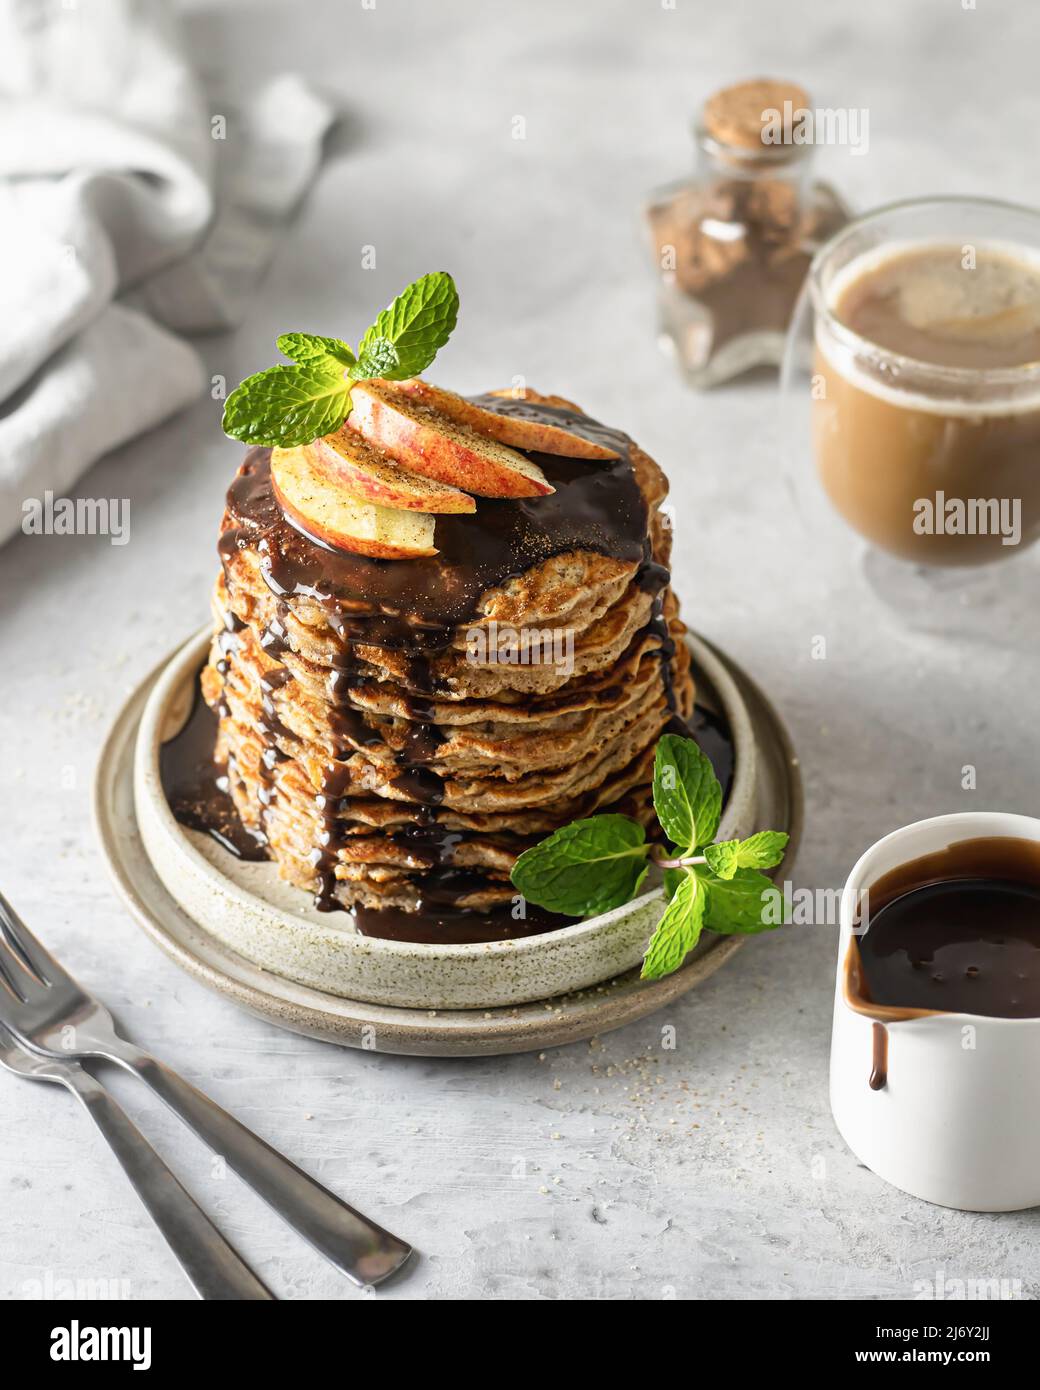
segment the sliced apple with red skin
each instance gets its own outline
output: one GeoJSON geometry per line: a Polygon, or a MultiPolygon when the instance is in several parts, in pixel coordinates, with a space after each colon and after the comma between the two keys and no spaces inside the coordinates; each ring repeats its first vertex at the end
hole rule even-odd
{"type": "Polygon", "coordinates": [[[583,459],[600,460],[619,458],[618,452],[606,446],[589,441],[563,428],[538,420],[515,415],[500,414],[480,406],[451,391],[432,385],[418,378],[412,378],[400,383],[401,391],[456,423],[513,448],[583,459]]]}
{"type": "Polygon", "coordinates": [[[536,464],[499,442],[482,436],[415,401],[396,384],[377,379],[355,383],[351,393],[352,408],[346,424],[397,460],[407,469],[480,496],[500,498],[528,497],[551,494],[555,491],[536,464]]]}
{"type": "Polygon", "coordinates": [[[373,503],[386,507],[428,513],[473,513],[477,505],[471,496],[444,483],[407,470],[381,451],[371,445],[355,431],[344,428],[320,438],[305,447],[308,458],[316,470],[328,479],[330,486],[338,488],[356,501],[373,503]]]}
{"type": "Polygon", "coordinates": [[[271,477],[275,496],[288,520],[313,539],[335,548],[379,559],[409,559],[435,555],[437,551],[434,546],[435,518],[429,514],[395,509],[358,501],[336,486],[311,462],[304,448],[276,449],[271,454],[271,477]]]}

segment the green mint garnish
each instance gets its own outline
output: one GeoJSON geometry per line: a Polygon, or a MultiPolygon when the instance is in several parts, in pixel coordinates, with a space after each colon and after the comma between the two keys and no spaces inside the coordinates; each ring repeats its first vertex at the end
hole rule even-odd
{"type": "Polygon", "coordinates": [[[644,827],[624,815],[607,814],[571,823],[519,856],[512,870],[512,881],[526,899],[549,910],[576,916],[597,915],[632,899],[647,874],[649,846],[645,841],[644,827]]]}
{"type": "Polygon", "coordinates": [[[704,847],[704,855],[708,867],[717,878],[728,881],[733,879],[739,869],[759,869],[773,867],[781,861],[789,837],[781,832],[763,831],[741,841],[725,841],[704,847]]]}
{"type": "Polygon", "coordinates": [[[710,762],[694,740],[665,734],[656,748],[653,792],[656,817],[673,846],[666,850],[646,842],[643,826],[617,813],[595,816],[566,826],[518,857],[511,880],[528,901],[556,912],[589,917],[619,907],[637,895],[652,862],[662,867],[668,904],[646,950],[642,978],[655,979],[674,971],[697,944],[704,927],[721,934],[751,934],[775,928],[787,919],[787,907],[773,883],[760,870],[776,866],[783,858],[789,836],[783,832],[763,831],[744,839],[713,843],[721,815],[722,791],[710,762]]]}
{"type": "Polygon", "coordinates": [[[732,880],[738,866],[738,841],[727,841],[704,846],[704,855],[707,866],[716,877],[722,880],[732,880]]]}
{"type": "Polygon", "coordinates": [[[772,929],[782,924],[786,911],[778,888],[761,872],[751,869],[738,869],[731,880],[724,880],[712,877],[708,881],[710,927],[719,934],[753,934],[772,929]]]}
{"type": "Polygon", "coordinates": [[[450,275],[442,272],[425,276],[414,283],[387,308],[379,314],[374,325],[366,332],[359,346],[356,366],[351,369],[351,377],[361,379],[376,376],[392,379],[404,379],[418,375],[430,365],[439,349],[446,343],[456,325],[459,303],[456,288],[450,275]]]}
{"type": "Polygon", "coordinates": [[[740,842],[737,847],[737,867],[761,869],[773,867],[781,862],[789,837],[785,832],[762,831],[740,842]]]}
{"type": "Polygon", "coordinates": [[[357,359],[349,345],[338,339],[297,332],[280,335],[277,341],[278,350],[293,362],[302,366],[315,365],[327,365],[330,370],[336,367],[352,367],[357,359]]]}
{"type": "Polygon", "coordinates": [[[680,966],[685,956],[699,941],[706,910],[706,890],[697,876],[686,874],[682,879],[657,926],[646,952],[642,972],[643,978],[657,978],[673,972],[680,966]]]}
{"type": "Polygon", "coordinates": [[[691,851],[711,842],[716,832],[721,814],[722,791],[710,761],[694,740],[667,733],[660,739],[656,749],[653,783],[653,796],[655,811],[662,828],[673,843],[691,851]]]}
{"type": "Polygon", "coordinates": [[[325,359],[298,366],[277,366],[248,377],[226,400],[222,425],[226,434],[251,445],[289,448],[304,444],[340,428],[350,409],[349,383],[344,379],[344,368],[325,359]]]}
{"type": "Polygon", "coordinates": [[[227,397],[222,424],[227,435],[252,445],[287,448],[302,445],[340,428],[350,412],[352,382],[377,377],[402,380],[424,371],[455,328],[459,299],[452,277],[444,271],[428,274],[407,287],[366,332],[356,353],[341,339],[297,332],[280,335],[277,348],[296,365],[273,367],[247,378],[227,397]]]}

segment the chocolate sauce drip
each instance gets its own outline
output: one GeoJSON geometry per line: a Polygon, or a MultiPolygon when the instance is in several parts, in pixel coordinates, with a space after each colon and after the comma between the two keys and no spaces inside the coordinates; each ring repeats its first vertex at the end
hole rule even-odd
{"type": "Polygon", "coordinates": [[[330,712],[329,723],[335,742],[334,754],[338,758],[348,758],[353,750],[378,745],[383,742],[383,735],[379,730],[366,724],[362,712],[348,704],[340,704],[330,712]]]}
{"type": "Polygon", "coordinates": [[[373,678],[371,673],[366,673],[362,668],[350,661],[349,650],[330,673],[327,687],[330,700],[340,705],[347,706],[351,703],[351,689],[373,678]]]}
{"type": "Polygon", "coordinates": [[[335,871],[337,841],[330,831],[319,839],[319,845],[314,852],[318,884],[313,895],[313,905],[317,911],[328,912],[338,910],[342,907],[335,895],[337,881],[335,871]]]}
{"type": "Polygon", "coordinates": [[[424,806],[435,806],[440,804],[444,797],[444,780],[434,770],[418,766],[405,766],[403,770],[392,779],[392,785],[402,791],[406,796],[424,806]]]}
{"type": "Polygon", "coordinates": [[[266,743],[265,752],[280,752],[272,740],[279,738],[295,743],[295,736],[278,716],[272,697],[273,692],[282,689],[293,677],[292,673],[287,667],[280,667],[266,673],[260,678],[261,704],[264,718],[255,725],[266,743]]]}
{"type": "Polygon", "coordinates": [[[222,677],[226,676],[228,668],[227,656],[238,649],[238,639],[237,634],[243,626],[233,614],[227,613],[223,615],[225,626],[216,639],[217,648],[221,654],[216,663],[216,669],[222,677]]]}
{"type": "Polygon", "coordinates": [[[658,654],[660,659],[662,682],[669,711],[673,717],[678,717],[678,709],[675,695],[672,662],[675,652],[675,643],[669,631],[667,622],[663,613],[663,598],[659,595],[654,602],[647,630],[659,638],[658,654]]]}
{"type": "Polygon", "coordinates": [[[279,666],[264,673],[260,683],[263,691],[269,693],[282,689],[294,679],[292,671],[288,667],[279,666]]]}
{"type": "Polygon", "coordinates": [[[514,939],[543,934],[572,924],[575,919],[537,909],[529,905],[525,919],[513,919],[511,906],[482,912],[446,907],[435,907],[415,913],[395,908],[370,909],[355,908],[353,914],[357,929],[362,935],[403,942],[430,944],[471,944],[514,939]]]}
{"type": "Polygon", "coordinates": [[[436,722],[434,706],[430,703],[413,700],[409,703],[408,717],[412,725],[406,737],[406,742],[411,751],[410,760],[418,763],[431,760],[448,737],[436,722]]]}
{"type": "Polygon", "coordinates": [[[670,570],[652,559],[651,552],[651,544],[648,537],[645,546],[643,560],[633,580],[643,592],[655,595],[659,594],[670,583],[670,570]]]}
{"type": "Polygon", "coordinates": [[[424,860],[428,869],[440,868],[450,865],[455,847],[464,838],[461,833],[448,831],[439,826],[432,817],[432,813],[427,810],[428,821],[415,823],[392,835],[391,839],[404,847],[412,854],[424,860]]]}
{"type": "Polygon", "coordinates": [[[321,829],[311,856],[318,880],[313,902],[318,911],[331,911],[341,907],[335,897],[337,852],[346,831],[346,824],[339,815],[341,804],[351,782],[350,769],[343,763],[329,762],[324,768],[321,789],[315,797],[315,805],[319,814],[321,829]]]}
{"type": "Polygon", "coordinates": [[[368,724],[361,709],[354,705],[351,696],[351,688],[362,683],[365,677],[361,669],[352,659],[348,640],[338,663],[330,675],[327,688],[329,697],[334,706],[329,719],[334,742],[333,752],[336,758],[347,758],[355,750],[374,746],[383,743],[383,735],[379,728],[368,724]]]}
{"type": "Polygon", "coordinates": [[[884,1089],[887,1084],[888,1060],[888,1032],[884,1024],[875,1020],[872,1026],[872,1067],[868,1082],[870,1088],[875,1091],[884,1089]]]}
{"type": "Polygon", "coordinates": [[[280,619],[275,619],[265,627],[260,635],[260,645],[267,655],[273,659],[277,660],[291,650],[288,638],[280,619]]]}
{"type": "MultiPolygon", "coordinates": [[[[684,736],[693,737],[711,763],[716,777],[722,788],[722,802],[725,807],[730,795],[735,765],[735,750],[732,733],[727,720],[717,711],[698,703],[689,721],[683,727],[684,736]]],[[[669,732],[677,732],[670,728],[669,732]]]]}
{"type": "Polygon", "coordinates": [[[226,769],[213,760],[217,731],[217,716],[206,703],[196,680],[193,706],[187,721],[179,733],[162,745],[160,752],[160,779],[168,803],[177,820],[188,827],[206,833],[238,858],[253,861],[267,858],[265,839],[242,825],[229,793],[226,769]]]}

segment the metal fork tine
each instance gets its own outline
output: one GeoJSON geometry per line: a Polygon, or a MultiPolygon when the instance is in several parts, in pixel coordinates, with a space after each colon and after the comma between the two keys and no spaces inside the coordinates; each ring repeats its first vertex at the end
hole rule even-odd
{"type": "Polygon", "coordinates": [[[72,981],[33,935],[2,893],[0,893],[0,931],[11,949],[16,952],[44,985],[68,982],[72,981]]]}
{"type": "MultiPolygon", "coordinates": [[[[0,980],[13,997],[15,1003],[25,1003],[25,993],[15,977],[15,971],[20,978],[27,976],[24,968],[19,964],[13,968],[6,962],[14,960],[11,954],[0,946],[0,980]]],[[[0,994],[0,1002],[2,1002],[2,994],[0,994]]]]}

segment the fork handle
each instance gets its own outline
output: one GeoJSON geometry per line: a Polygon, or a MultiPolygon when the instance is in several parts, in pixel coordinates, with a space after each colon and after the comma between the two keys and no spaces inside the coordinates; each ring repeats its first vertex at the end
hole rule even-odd
{"type": "Polygon", "coordinates": [[[167,1066],[122,1038],[100,1054],[139,1076],[248,1185],[301,1236],[360,1287],[374,1286],[401,1267],[411,1253],[411,1247],[343,1202],[167,1066]]]}
{"type": "Polygon", "coordinates": [[[272,1300],[273,1296],[212,1223],[110,1093],[84,1069],[77,1066],[64,1079],[67,1086],[76,1095],[113,1150],[129,1180],[201,1298],[209,1300],[272,1300]]]}

